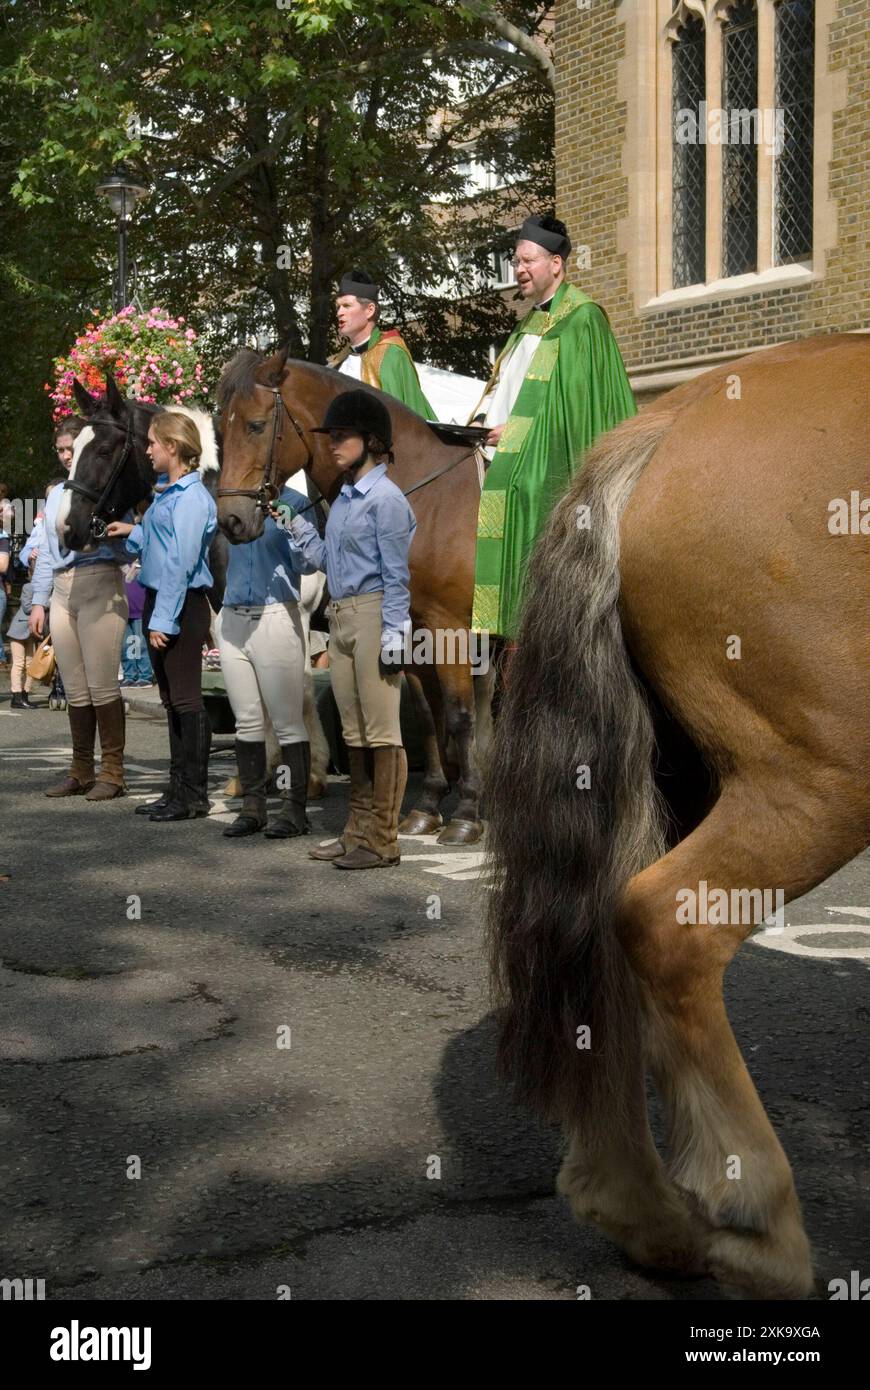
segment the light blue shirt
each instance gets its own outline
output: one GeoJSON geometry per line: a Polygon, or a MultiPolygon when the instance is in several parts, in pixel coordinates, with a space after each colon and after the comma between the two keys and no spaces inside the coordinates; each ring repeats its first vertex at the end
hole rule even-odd
{"type": "Polygon", "coordinates": [[[28,565],[30,556],[34,549],[38,550],[42,542],[44,530],[43,516],[38,516],[30,533],[26,541],[19,554],[19,563],[26,567],[28,565]]]}
{"type": "MultiPolygon", "coordinates": [[[[299,575],[313,573],[317,567],[306,559],[302,551],[286,530],[267,515],[265,519],[263,533],[256,540],[230,546],[224,600],[224,606],[267,606],[291,601],[299,602],[299,575]]],[[[298,511],[309,506],[308,498],[286,486],[278,499],[278,503],[286,503],[298,511]]]]}
{"type": "Polygon", "coordinates": [[[302,518],[294,518],[289,527],[290,533],[301,546],[307,560],[326,573],[330,597],[335,600],[383,590],[382,619],[382,642],[390,635],[405,632],[410,621],[410,603],[408,553],[417,524],[412,508],[398,487],[386,476],[387,466],[381,463],[355,483],[345,482],[329,511],[324,540],[320,538],[315,527],[302,518]]]}
{"type": "Polygon", "coordinates": [[[156,497],[146,513],[142,524],[135,526],[125,542],[128,552],[141,555],[141,570],[138,578],[143,587],[158,591],[148,630],[174,635],[179,632],[179,616],[189,589],[210,588],[213,582],[207,559],[208,548],[217,527],[216,503],[203,484],[198,473],[194,471],[183,475],[156,497]]]}
{"type": "Polygon", "coordinates": [[[34,589],[33,604],[45,607],[50,603],[55,573],[71,567],[81,568],[100,563],[113,563],[119,565],[123,563],[123,542],[119,547],[118,542],[103,542],[88,552],[69,550],[61,546],[57,531],[57,513],[66,491],[61,484],[53,487],[46,500],[43,516],[43,534],[34,571],[33,581],[34,589]]]}

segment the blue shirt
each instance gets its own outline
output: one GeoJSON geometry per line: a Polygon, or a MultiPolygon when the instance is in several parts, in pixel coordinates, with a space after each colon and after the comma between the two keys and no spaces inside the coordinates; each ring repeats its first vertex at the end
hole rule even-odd
{"type": "Polygon", "coordinates": [[[55,572],[72,567],[84,567],[100,563],[123,564],[123,542],[120,547],[117,542],[103,542],[88,552],[69,550],[62,546],[57,533],[57,514],[61,503],[67,494],[62,485],[53,487],[47,498],[43,515],[43,532],[33,576],[33,604],[46,607],[50,601],[55,572]]]}
{"type": "Polygon", "coordinates": [[[42,543],[44,530],[43,517],[38,516],[26,541],[19,554],[19,563],[26,568],[32,551],[39,548],[42,543]]]}
{"type": "Polygon", "coordinates": [[[382,635],[405,632],[410,620],[410,603],[408,553],[417,524],[412,508],[398,487],[386,476],[387,466],[381,463],[355,483],[345,482],[329,512],[324,541],[319,537],[315,527],[301,518],[294,518],[288,529],[302,547],[305,557],[326,574],[330,598],[339,599],[383,590],[382,635]]]}
{"type": "MultiPolygon", "coordinates": [[[[308,561],[286,530],[267,514],[263,532],[256,540],[230,546],[224,600],[224,606],[266,606],[299,600],[299,575],[314,573],[316,566],[308,561]]],[[[286,486],[277,501],[291,505],[297,511],[309,506],[308,498],[286,486]]]]}
{"type": "Polygon", "coordinates": [[[126,547],[130,553],[141,555],[141,570],[138,578],[143,587],[158,591],[148,630],[174,635],[180,631],[178,619],[189,589],[210,588],[213,582],[207,559],[209,545],[217,527],[216,503],[203,484],[198,472],[185,473],[155,498],[145,515],[143,523],[136,526],[127,538],[126,547]]]}

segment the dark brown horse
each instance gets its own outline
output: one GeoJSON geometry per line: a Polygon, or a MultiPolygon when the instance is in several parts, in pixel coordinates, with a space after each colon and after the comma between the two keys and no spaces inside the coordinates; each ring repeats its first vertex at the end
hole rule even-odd
{"type": "Polygon", "coordinates": [[[487,808],[495,885],[490,923],[494,972],[503,1004],[502,1057],[526,1099],[565,1128],[571,1145],[558,1182],[577,1215],[595,1220],[641,1263],[682,1273],[709,1271],[760,1297],[801,1297],[812,1289],[811,1257],[788,1161],[766,1115],[729,1025],[721,990],[724,970],[745,937],[776,907],[810,890],[860,851],[870,835],[867,510],[870,337],[843,335],[808,340],[754,354],[668,394],[599,442],[556,511],[531,563],[523,621],[494,738],[487,808]],[[649,1134],[644,1067],[650,1067],[668,1114],[670,1161],[667,1171],[649,1134]]]}
{"type": "MultiPolygon", "coordinates": [[[[457,777],[460,798],[451,820],[439,836],[439,843],[466,844],[480,839],[480,780],[475,740],[477,686],[489,686],[486,677],[472,677],[472,654],[466,638],[471,614],[476,528],[480,492],[476,465],[467,443],[448,442],[418,415],[387,394],[374,392],[389,408],[393,422],[395,464],[389,476],[408,495],[418,523],[410,554],[411,614],[415,632],[415,650],[426,656],[425,633],[431,634],[431,657],[406,672],[423,723],[427,765],[419,803],[399,826],[403,833],[425,833],[442,825],[438,807],[449,790],[449,773],[457,777]],[[456,769],[448,761],[448,746],[455,750],[456,769]]],[[[328,368],[287,359],[286,351],[264,360],[259,354],[243,349],[226,367],[218,389],[223,445],[223,462],[218,504],[219,524],[231,543],[247,542],[260,535],[265,517],[261,502],[297,470],[305,469],[326,501],[334,500],[341,483],[324,436],[309,432],[322,422],[329,402],[345,390],[370,389],[328,368]]]]}

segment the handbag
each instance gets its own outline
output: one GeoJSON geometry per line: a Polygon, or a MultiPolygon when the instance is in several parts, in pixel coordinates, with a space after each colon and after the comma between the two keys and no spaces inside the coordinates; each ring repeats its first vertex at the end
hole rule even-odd
{"type": "Polygon", "coordinates": [[[47,635],[37,647],[36,651],[27,663],[27,675],[42,684],[51,684],[56,668],[56,660],[51,637],[47,635]]]}

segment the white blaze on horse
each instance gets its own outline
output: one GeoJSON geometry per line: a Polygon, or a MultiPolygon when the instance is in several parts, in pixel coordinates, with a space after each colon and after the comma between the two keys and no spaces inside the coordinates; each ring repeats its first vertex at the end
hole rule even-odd
{"type": "Polygon", "coordinates": [[[870,337],[841,334],[772,348],[708,373],[658,400],[598,442],[555,512],[530,564],[522,624],[495,733],[486,802],[493,878],[490,931],[494,977],[501,1002],[501,1057],[527,1101],[564,1127],[570,1146],[558,1183],[578,1216],[592,1218],[641,1264],[688,1275],[710,1270],[723,1281],[763,1298],[802,1297],[812,1290],[811,1258],[788,1160],[770,1124],[730,1027],[723,1000],[723,973],[744,938],[762,922],[743,903],[788,901],[806,892],[861,852],[870,835],[867,540],[859,525],[842,534],[829,524],[835,500],[868,494],[867,410],[870,399],[870,337]],[[669,1125],[669,1163],[664,1165],[649,1132],[644,1084],[648,1067],[663,1098],[669,1125]],[[687,912],[687,904],[714,896],[717,911],[687,912]]]}

